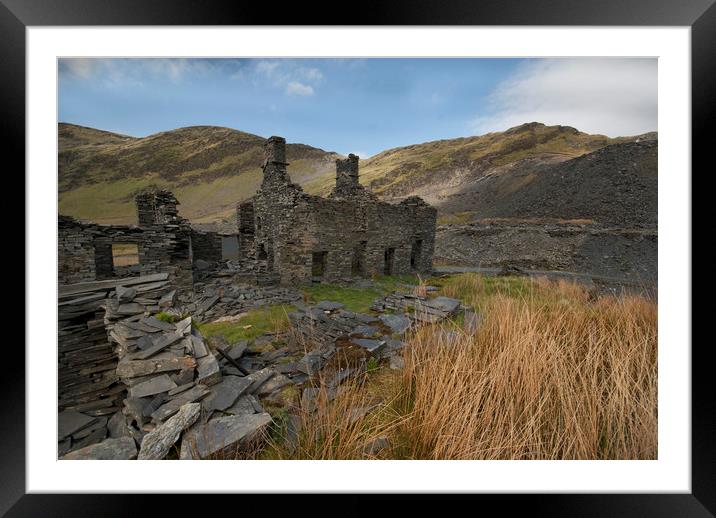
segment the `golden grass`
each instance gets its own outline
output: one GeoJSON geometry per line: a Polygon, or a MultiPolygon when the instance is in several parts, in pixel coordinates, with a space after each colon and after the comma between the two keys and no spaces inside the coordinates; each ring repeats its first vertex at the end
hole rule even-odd
{"type": "Polygon", "coordinates": [[[444,459],[652,459],[657,457],[657,353],[656,308],[653,303],[637,297],[601,299],[590,305],[579,294],[565,293],[564,297],[533,304],[498,295],[486,305],[486,317],[476,335],[461,334],[456,338],[429,328],[417,333],[406,350],[403,378],[404,396],[412,405],[409,428],[413,458],[444,459]]]}
{"type": "Polygon", "coordinates": [[[309,415],[302,409],[304,425],[295,450],[286,449],[279,440],[273,442],[268,458],[352,459],[365,458],[364,445],[380,436],[387,436],[390,446],[378,454],[378,458],[409,459],[655,459],[657,455],[657,305],[652,301],[639,296],[596,297],[574,283],[519,279],[502,282],[473,274],[456,276],[445,281],[442,293],[457,295],[467,304],[478,308],[483,317],[477,332],[466,333],[453,322],[424,328],[409,337],[404,352],[405,367],[402,371],[378,370],[350,383],[340,397],[328,403],[325,388],[317,411],[309,415]],[[376,403],[382,403],[363,419],[351,420],[350,409],[376,403]]]}

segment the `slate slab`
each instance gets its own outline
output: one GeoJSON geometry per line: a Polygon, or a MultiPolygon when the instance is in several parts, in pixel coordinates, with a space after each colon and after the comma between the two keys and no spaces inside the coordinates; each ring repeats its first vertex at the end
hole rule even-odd
{"type": "Polygon", "coordinates": [[[460,301],[456,299],[443,296],[439,296],[434,298],[425,300],[423,303],[426,306],[434,308],[449,314],[455,311],[460,305],[460,301]]]}
{"type": "Polygon", "coordinates": [[[109,420],[107,426],[110,438],[131,437],[131,434],[127,426],[125,417],[121,411],[117,411],[109,420]]]}
{"type": "Polygon", "coordinates": [[[358,345],[366,350],[367,352],[372,353],[379,351],[383,347],[385,346],[385,341],[381,340],[368,339],[352,338],[351,343],[358,345]]]}
{"type": "Polygon", "coordinates": [[[191,329],[192,317],[187,317],[176,324],[176,333],[184,336],[190,333],[191,329]]]}
{"type": "Polygon", "coordinates": [[[296,365],[297,370],[311,376],[318,372],[325,363],[325,360],[318,351],[312,351],[299,360],[296,365]]]}
{"type": "Polygon", "coordinates": [[[191,338],[193,351],[195,358],[201,358],[209,354],[208,348],[201,337],[192,334],[191,338]]]}
{"type": "Polygon", "coordinates": [[[213,354],[207,354],[207,355],[197,360],[197,376],[196,380],[206,385],[211,385],[221,380],[221,370],[218,362],[213,354]]]}
{"type": "Polygon", "coordinates": [[[183,435],[180,457],[182,460],[197,459],[205,459],[213,455],[231,455],[254,439],[259,437],[261,432],[273,421],[268,413],[250,415],[230,416],[215,418],[206,423],[198,423],[183,435]]]}
{"type": "Polygon", "coordinates": [[[170,333],[164,333],[156,338],[153,342],[153,345],[144,350],[133,354],[131,359],[136,360],[142,360],[147,359],[157,354],[171,345],[182,339],[182,335],[172,332],[170,333]]]}
{"type": "Polygon", "coordinates": [[[58,414],[58,441],[61,441],[78,431],[96,422],[99,419],[74,411],[66,410],[58,414]]]}
{"type": "Polygon", "coordinates": [[[201,404],[197,403],[187,403],[181,407],[176,414],[143,437],[138,457],[139,460],[156,460],[163,459],[169,452],[171,448],[177,441],[182,432],[188,428],[196,422],[200,414],[201,404]]]}
{"type": "Polygon", "coordinates": [[[177,395],[159,408],[151,414],[152,419],[156,421],[163,421],[175,414],[184,404],[198,401],[204,397],[209,393],[209,389],[204,385],[199,384],[188,390],[177,395]]]}
{"type": "Polygon", "coordinates": [[[161,308],[165,308],[173,306],[176,296],[176,290],[172,290],[160,298],[158,304],[161,308]]]}
{"type": "Polygon", "coordinates": [[[382,436],[371,440],[366,443],[363,448],[363,453],[369,456],[374,456],[384,449],[389,447],[389,442],[387,436],[382,436]]]}
{"type": "Polygon", "coordinates": [[[145,360],[131,360],[125,356],[117,365],[117,375],[123,378],[130,378],[149,375],[163,372],[178,371],[185,369],[194,369],[196,366],[196,361],[189,356],[182,356],[184,357],[160,358],[145,360]]]}
{"type": "Polygon", "coordinates": [[[202,405],[205,411],[209,413],[214,410],[224,410],[232,406],[239,396],[243,394],[252,383],[252,381],[246,377],[226,376],[218,383],[211,388],[211,392],[203,401],[202,405]]]}
{"type": "Polygon", "coordinates": [[[242,395],[229,407],[222,411],[226,414],[233,415],[248,415],[263,412],[263,409],[257,410],[256,405],[260,405],[254,395],[242,395]]]}
{"type": "Polygon", "coordinates": [[[152,327],[162,330],[167,331],[175,331],[176,329],[175,325],[171,323],[160,320],[152,316],[143,319],[141,322],[152,327]]]}
{"type": "Polygon", "coordinates": [[[391,329],[392,333],[398,334],[402,335],[410,328],[411,322],[407,316],[399,314],[385,314],[379,316],[379,319],[387,326],[391,329]]]}
{"type": "Polygon", "coordinates": [[[176,383],[171,380],[168,375],[164,374],[153,377],[153,378],[133,386],[129,390],[129,397],[137,398],[149,396],[169,391],[177,387],[176,383]]]}
{"type": "Polygon", "coordinates": [[[250,381],[250,384],[246,391],[249,393],[255,393],[260,387],[263,384],[273,376],[274,376],[275,372],[273,369],[267,367],[251,374],[245,377],[250,381]]]}
{"type": "Polygon", "coordinates": [[[61,460],[134,460],[137,456],[137,448],[134,439],[127,437],[111,438],[103,441],[69,453],[59,459],[61,460]]]}
{"type": "Polygon", "coordinates": [[[341,309],[345,307],[344,304],[332,301],[328,301],[324,300],[319,302],[316,306],[318,309],[326,311],[333,311],[341,309]]]}
{"type": "Polygon", "coordinates": [[[117,286],[116,291],[116,297],[120,303],[124,302],[128,302],[134,299],[137,292],[135,288],[127,287],[117,286]]]}
{"type": "Polygon", "coordinates": [[[128,303],[124,304],[120,304],[116,312],[121,315],[132,315],[144,313],[146,309],[143,305],[136,303],[128,303]]]}
{"type": "Polygon", "coordinates": [[[390,357],[390,369],[395,370],[400,370],[404,368],[404,360],[403,356],[399,355],[395,355],[390,357]]]}

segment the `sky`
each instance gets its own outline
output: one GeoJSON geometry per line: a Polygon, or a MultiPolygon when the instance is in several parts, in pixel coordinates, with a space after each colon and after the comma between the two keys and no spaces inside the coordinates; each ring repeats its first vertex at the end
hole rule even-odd
{"type": "Polygon", "coordinates": [[[289,142],[302,143],[343,154],[354,153],[366,158],[386,149],[425,142],[502,131],[526,122],[567,125],[589,133],[599,133],[614,137],[657,131],[657,62],[656,58],[578,58],[520,59],[489,58],[443,59],[410,58],[327,59],[65,58],[58,60],[59,88],[59,122],[67,122],[138,137],[187,126],[204,125],[224,126],[265,137],[279,134],[289,142]]]}

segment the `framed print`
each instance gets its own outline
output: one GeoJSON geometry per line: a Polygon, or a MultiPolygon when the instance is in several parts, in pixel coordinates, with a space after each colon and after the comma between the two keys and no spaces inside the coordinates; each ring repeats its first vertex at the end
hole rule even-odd
{"type": "Polygon", "coordinates": [[[320,20],[297,26],[291,8],[269,14],[264,8],[169,2],[100,4],[78,0],[57,4],[2,0],[3,106],[7,142],[26,172],[26,343],[4,382],[5,413],[2,502],[6,515],[71,514],[80,506],[102,514],[122,513],[121,495],[91,496],[83,493],[528,493],[518,501],[552,514],[706,516],[713,514],[713,405],[706,382],[704,345],[691,343],[691,181],[708,148],[715,88],[712,70],[716,9],[709,1],[648,6],[638,0],[593,6],[560,2],[479,6],[466,2],[375,5],[374,20],[361,11],[351,26],[320,20]]]}

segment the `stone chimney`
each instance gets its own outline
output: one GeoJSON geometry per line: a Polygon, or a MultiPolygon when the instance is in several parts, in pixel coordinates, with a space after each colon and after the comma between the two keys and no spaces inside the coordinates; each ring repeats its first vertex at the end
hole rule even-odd
{"type": "Polygon", "coordinates": [[[179,203],[173,194],[169,190],[160,189],[158,190],[151,190],[139,193],[135,198],[139,226],[163,225],[167,224],[178,223],[182,220],[178,215],[177,206],[179,203]]]}
{"type": "Polygon", "coordinates": [[[285,183],[289,182],[289,177],[287,173],[286,150],[286,142],[284,138],[277,136],[272,136],[264,143],[264,153],[263,174],[264,176],[263,183],[285,183]]]}
{"type": "Polygon", "coordinates": [[[336,192],[348,194],[355,191],[359,186],[359,156],[350,153],[346,159],[336,159],[336,192]]]}

